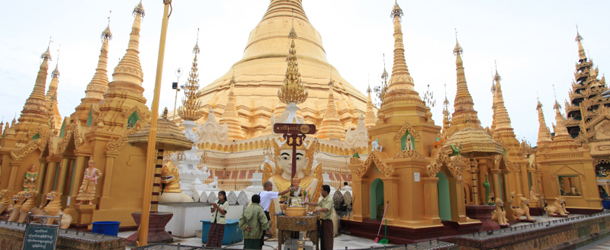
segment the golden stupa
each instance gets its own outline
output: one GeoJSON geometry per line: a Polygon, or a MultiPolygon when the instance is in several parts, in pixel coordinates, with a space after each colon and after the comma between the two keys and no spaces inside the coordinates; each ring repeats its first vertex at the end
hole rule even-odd
{"type": "Polygon", "coordinates": [[[367,100],[365,96],[340,76],[337,70],[327,61],[320,34],[316,30],[309,21],[303,9],[302,1],[288,1],[272,0],[267,11],[259,24],[255,27],[251,33],[242,59],[234,64],[231,70],[199,91],[200,100],[204,103],[206,114],[201,122],[205,122],[209,108],[213,108],[218,118],[226,109],[229,96],[231,79],[235,76],[236,82],[233,90],[236,97],[236,106],[243,136],[247,139],[269,134],[270,130],[263,132],[270,124],[271,114],[278,118],[284,110],[285,104],[279,101],[277,92],[284,82],[286,71],[286,60],[292,40],[287,36],[293,27],[298,35],[295,39],[296,47],[298,51],[298,65],[302,82],[309,95],[306,102],[299,104],[300,110],[296,115],[305,122],[321,126],[327,107],[329,95],[329,89],[328,80],[330,71],[335,84],[334,97],[339,118],[344,129],[357,126],[360,115],[365,113],[367,100]]]}

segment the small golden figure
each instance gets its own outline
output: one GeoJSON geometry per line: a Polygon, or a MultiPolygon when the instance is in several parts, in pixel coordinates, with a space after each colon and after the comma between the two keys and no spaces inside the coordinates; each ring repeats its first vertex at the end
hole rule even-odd
{"type": "Polygon", "coordinates": [[[79,192],[76,198],[79,202],[75,205],[82,205],[84,201],[88,201],[89,206],[94,204],[92,202],[95,197],[97,181],[102,175],[101,171],[95,167],[94,161],[91,158],[88,163],[88,167],[85,171],[82,184],[79,189],[79,192]]]}
{"type": "Polygon", "coordinates": [[[23,185],[24,189],[22,190],[27,191],[35,191],[36,189],[36,182],[38,174],[35,165],[32,165],[28,172],[26,172],[24,179],[23,185]]]}

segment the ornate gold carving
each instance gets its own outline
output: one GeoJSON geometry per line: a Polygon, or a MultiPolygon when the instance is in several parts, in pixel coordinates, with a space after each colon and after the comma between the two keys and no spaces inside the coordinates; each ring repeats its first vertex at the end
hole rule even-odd
{"type": "Polygon", "coordinates": [[[430,164],[426,167],[427,172],[430,177],[435,177],[441,170],[443,164],[447,166],[447,168],[455,178],[460,179],[462,178],[462,169],[454,164],[454,162],[464,161],[465,158],[454,157],[452,160],[449,156],[439,151],[435,156],[430,164]]]}
{"type": "Polygon", "coordinates": [[[359,178],[363,177],[370,167],[373,162],[384,174],[384,176],[389,177],[393,175],[395,171],[393,167],[389,166],[381,161],[378,156],[378,153],[374,150],[368,157],[363,166],[356,170],[356,174],[359,178]]]}
{"type": "Polygon", "coordinates": [[[291,43],[289,51],[289,55],[287,59],[288,64],[285,76],[284,84],[282,86],[278,91],[278,97],[280,101],[286,104],[293,103],[298,104],[302,103],[307,99],[308,95],[308,91],[305,90],[304,86],[301,81],[301,76],[299,72],[297,59],[295,45],[295,39],[297,35],[293,27],[289,35],[291,39],[291,43]]]}
{"type": "Polygon", "coordinates": [[[133,112],[135,112],[137,113],[139,118],[144,122],[148,122],[151,116],[150,111],[149,113],[147,109],[146,111],[140,109],[139,106],[136,105],[130,109],[127,109],[123,110],[122,115],[126,118],[130,117],[133,112]]]}
{"type": "Polygon", "coordinates": [[[356,158],[352,157],[353,158],[349,158],[350,164],[359,164],[364,162],[359,158],[356,158]]]}
{"type": "Polygon", "coordinates": [[[420,153],[414,150],[403,150],[399,152],[394,157],[394,159],[405,158],[412,158],[421,159],[425,159],[425,157],[420,153]]]}
{"type": "Polygon", "coordinates": [[[11,152],[10,154],[13,160],[16,161],[22,160],[25,156],[31,153],[35,150],[37,149],[42,152],[46,146],[48,138],[48,135],[43,136],[42,134],[39,139],[30,141],[30,142],[23,147],[12,151],[11,152]]]}
{"type": "Polygon", "coordinates": [[[142,129],[143,125],[142,125],[141,121],[137,121],[135,125],[130,129],[125,131],[122,136],[109,142],[106,147],[106,151],[117,151],[127,142],[128,138],[128,136],[137,132],[142,129]]]}
{"type": "Polygon", "coordinates": [[[74,137],[74,143],[75,149],[77,149],[84,144],[84,140],[81,133],[80,124],[77,120],[75,120],[68,125],[64,133],[64,136],[59,144],[59,153],[63,153],[66,149],[71,138],[74,137]]]}
{"type": "Polygon", "coordinates": [[[419,141],[420,140],[420,136],[418,132],[414,129],[408,121],[405,121],[405,122],[398,132],[395,134],[394,139],[396,142],[400,142],[406,131],[407,132],[408,131],[410,135],[414,138],[415,141],[419,141]]]}

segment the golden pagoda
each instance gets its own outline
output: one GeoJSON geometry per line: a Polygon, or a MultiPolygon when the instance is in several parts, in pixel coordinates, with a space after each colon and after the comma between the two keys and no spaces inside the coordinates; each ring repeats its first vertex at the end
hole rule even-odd
{"type": "MultiPolygon", "coordinates": [[[[492,133],[494,140],[502,144],[504,156],[496,156],[495,161],[499,162],[503,160],[508,162],[504,163],[509,167],[511,172],[508,176],[509,185],[511,188],[510,192],[515,192],[514,206],[518,206],[521,197],[529,198],[531,185],[527,182],[532,178],[530,173],[536,171],[533,169],[528,169],[528,161],[524,156],[521,148],[521,144],[516,138],[508,112],[505,106],[504,101],[501,84],[501,78],[496,67],[496,71],[493,80],[494,80],[493,122],[494,126],[492,133]],[[505,159],[500,158],[505,157],[505,159]]],[[[483,199],[480,203],[486,203],[487,199],[483,199]]],[[[509,201],[505,197],[504,201],[509,201]]]]}
{"type": "Polygon", "coordinates": [[[561,107],[555,100],[554,108],[556,112],[556,124],[554,127],[554,136],[552,142],[545,142],[537,148],[536,158],[542,174],[542,182],[545,200],[548,204],[552,204],[556,197],[560,197],[565,198],[565,206],[568,211],[575,213],[593,213],[601,211],[602,209],[596,181],[596,176],[592,158],[588,148],[578,145],[568,132],[565,119],[560,111],[561,107]]]}
{"type": "Polygon", "coordinates": [[[462,169],[467,166],[463,160],[450,159],[448,155],[432,147],[441,129],[432,121],[429,109],[414,89],[414,84],[406,64],[401,23],[403,11],[396,2],[391,14],[394,25],[394,64],[388,87],[378,112],[378,120],[375,125],[369,128],[369,137],[373,146],[365,161],[351,157],[349,167],[352,173],[352,184],[353,196],[360,198],[355,200],[352,213],[353,221],[364,228],[370,220],[379,219],[384,212],[384,206],[388,201],[385,216],[388,225],[413,230],[442,226],[442,221],[450,221],[462,228],[476,222],[467,219],[465,214],[462,169]]]}
{"type": "Polygon", "coordinates": [[[71,115],[71,119],[78,119],[82,126],[93,126],[93,111],[99,108],[99,103],[104,97],[103,95],[107,92],[108,88],[107,62],[108,60],[109,42],[112,38],[112,34],[108,23],[108,25],[101,35],[101,40],[102,44],[98,61],[94,76],[86,88],[85,94],[85,98],[81,99],[81,103],[76,108],[75,112],[71,115]]]}
{"type": "Polygon", "coordinates": [[[345,130],[358,123],[359,116],[366,111],[366,97],[339,75],[338,71],[328,63],[320,35],[311,24],[303,8],[302,1],[272,0],[260,23],[252,30],[242,59],[233,65],[227,73],[203,88],[199,92],[200,99],[204,105],[205,115],[211,106],[217,114],[223,114],[227,108],[230,90],[230,82],[233,77],[239,81],[232,87],[235,97],[236,118],[244,137],[248,139],[271,134],[269,127],[271,118],[278,119],[285,109],[285,105],[277,99],[277,90],[284,84],[285,76],[286,58],[291,54],[292,38],[286,36],[293,28],[299,36],[294,38],[294,43],[299,49],[298,67],[303,86],[309,93],[307,100],[299,105],[300,109],[296,115],[306,123],[321,126],[328,100],[329,86],[327,73],[329,68],[333,70],[332,77],[335,81],[334,97],[340,122],[345,130]],[[254,87],[258,91],[250,91],[254,87]]]}
{"type": "Polygon", "coordinates": [[[41,137],[46,137],[41,133],[46,133],[48,128],[48,112],[49,106],[45,96],[46,83],[48,66],[51,56],[49,51],[50,44],[46,51],[40,56],[43,60],[40,66],[33,91],[27,100],[22,110],[17,124],[14,124],[16,144],[17,147],[22,147],[24,146],[33,139],[37,139],[41,137]]]}
{"type": "Polygon", "coordinates": [[[345,130],[339,119],[339,115],[336,108],[335,104],[334,93],[334,84],[331,78],[330,84],[328,102],[325,114],[321,125],[317,133],[317,137],[321,139],[338,140],[344,139],[346,135],[345,130]]]}
{"type": "Polygon", "coordinates": [[[593,156],[596,173],[599,179],[599,185],[606,189],[600,192],[600,194],[610,192],[610,133],[608,127],[610,127],[610,98],[603,97],[602,93],[608,90],[604,76],[599,79],[599,70],[587,56],[582,43],[583,37],[577,32],[576,41],[578,45],[578,50],[579,58],[577,63],[573,81],[569,93],[570,100],[566,102],[565,109],[567,120],[565,125],[572,138],[575,138],[577,143],[586,145],[590,150],[592,158],[593,156]]]}

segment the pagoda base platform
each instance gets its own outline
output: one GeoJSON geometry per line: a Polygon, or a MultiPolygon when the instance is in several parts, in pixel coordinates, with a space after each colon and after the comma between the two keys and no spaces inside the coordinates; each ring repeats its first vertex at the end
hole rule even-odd
{"type": "Polygon", "coordinates": [[[533,216],[541,216],[545,214],[544,208],[536,207],[531,207],[529,208],[530,212],[530,215],[533,216]]]}
{"type": "MultiPolygon", "coordinates": [[[[478,222],[462,224],[450,221],[444,221],[442,226],[436,226],[421,228],[411,228],[392,226],[387,226],[387,239],[393,244],[410,244],[418,242],[428,241],[431,239],[438,239],[450,242],[454,236],[479,232],[482,223],[478,222]]],[[[341,220],[341,229],[350,233],[350,235],[371,239],[376,238],[379,227],[380,220],[365,219],[361,222],[341,220]]],[[[380,239],[384,237],[382,232],[380,239]]]]}
{"type": "Polygon", "coordinates": [[[567,211],[571,214],[584,214],[589,215],[598,213],[603,212],[603,208],[597,209],[593,209],[575,208],[566,208],[567,211]]]}

